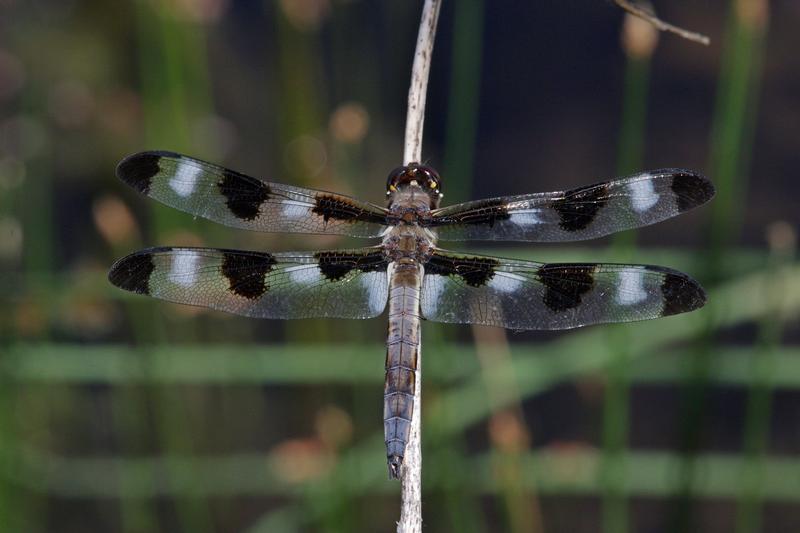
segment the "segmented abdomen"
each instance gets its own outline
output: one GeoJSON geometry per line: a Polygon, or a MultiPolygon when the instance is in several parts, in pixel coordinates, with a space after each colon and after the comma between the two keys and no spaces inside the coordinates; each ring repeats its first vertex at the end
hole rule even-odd
{"type": "Polygon", "coordinates": [[[406,446],[409,439],[413,409],[420,325],[419,303],[422,274],[422,268],[416,263],[397,264],[390,279],[389,294],[389,327],[387,341],[386,372],[384,402],[384,416],[385,438],[390,478],[399,477],[406,446]]]}

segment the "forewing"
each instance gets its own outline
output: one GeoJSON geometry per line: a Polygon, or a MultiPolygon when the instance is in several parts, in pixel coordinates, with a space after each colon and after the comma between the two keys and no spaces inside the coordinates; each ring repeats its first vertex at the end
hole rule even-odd
{"type": "Polygon", "coordinates": [[[663,169],[639,174],[625,178],[565,191],[496,198],[464,203],[434,210],[428,225],[436,230],[441,240],[494,240],[544,242],[573,241],[595,238],[620,231],[648,225],[664,220],[706,203],[714,194],[714,187],[707,178],[691,171],[680,169],[663,169]]]}
{"type": "Polygon", "coordinates": [[[637,321],[688,312],[702,307],[707,299],[702,287],[686,274],[663,267],[642,265],[541,263],[472,255],[465,255],[437,250],[426,264],[421,296],[421,311],[424,318],[438,322],[480,324],[519,330],[553,330],[573,328],[592,324],[637,321]]]}
{"type": "Polygon", "coordinates": [[[122,289],[174,302],[206,307],[248,317],[282,319],[322,317],[341,318],[370,318],[382,313],[388,298],[387,262],[379,248],[310,252],[265,253],[205,248],[150,248],[126,256],[115,263],[109,273],[109,281],[122,289]]]}
{"type": "Polygon", "coordinates": [[[177,209],[229,226],[257,231],[347,235],[357,237],[378,237],[384,232],[388,212],[384,208],[337,194],[264,181],[209,163],[171,152],[153,151],[130,155],[117,166],[117,174],[120,179],[143,194],[177,209]]]}

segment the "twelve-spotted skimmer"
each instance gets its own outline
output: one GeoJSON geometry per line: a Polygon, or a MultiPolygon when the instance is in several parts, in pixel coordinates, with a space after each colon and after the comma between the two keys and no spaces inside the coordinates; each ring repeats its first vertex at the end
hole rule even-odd
{"type": "Polygon", "coordinates": [[[390,477],[398,478],[410,432],[420,321],[491,325],[516,330],[551,330],[573,328],[591,324],[642,320],[691,311],[702,307],[707,299],[701,285],[683,273],[663,267],[639,265],[543,263],[452,252],[436,247],[437,239],[457,241],[471,239],[545,242],[589,239],[658,222],[708,202],[715,190],[704,176],[682,169],[659,170],[566,191],[486,199],[440,208],[441,179],[434,169],[415,163],[393,170],[387,179],[387,208],[337,194],[268,182],[179,154],[153,151],[131,155],[118,165],[117,176],[136,190],[167,205],[233,227],[259,231],[346,235],[383,240],[378,246],[342,250],[268,253],[225,249],[160,247],[141,250],[117,261],[110,270],[109,281],[122,289],[180,303],[202,306],[251,317],[279,319],[319,317],[368,318],[380,315],[389,302],[384,408],[385,438],[390,477]]]}

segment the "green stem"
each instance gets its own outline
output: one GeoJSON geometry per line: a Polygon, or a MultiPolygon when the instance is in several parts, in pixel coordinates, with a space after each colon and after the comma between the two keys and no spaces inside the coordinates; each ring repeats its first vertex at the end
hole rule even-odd
{"type": "Polygon", "coordinates": [[[762,530],[761,517],[764,485],[769,481],[764,478],[763,466],[766,456],[766,447],[769,434],[772,402],[772,394],[775,380],[777,361],[776,353],[780,345],[784,319],[782,311],[786,288],[783,267],[791,262],[791,257],[782,257],[776,252],[771,269],[772,276],[766,280],[764,294],[774,307],[775,311],[772,315],[764,317],[760,322],[758,340],[758,348],[754,350],[751,359],[751,379],[749,387],[744,427],[744,466],[742,474],[742,483],[737,510],[736,533],[756,533],[762,530]]]}
{"type": "MultiPolygon", "coordinates": [[[[143,83],[143,101],[146,137],[145,143],[148,147],[192,152],[193,141],[191,133],[195,118],[209,115],[212,98],[206,59],[205,41],[202,26],[176,17],[170,6],[158,3],[138,2],[136,7],[140,54],[140,73],[143,83]]],[[[154,403],[155,423],[170,482],[178,475],[174,456],[192,452],[191,432],[194,425],[188,416],[189,408],[184,395],[173,395],[167,390],[157,388],[149,399],[154,403]]],[[[202,498],[178,498],[174,503],[183,530],[201,533],[211,531],[211,522],[207,502],[202,498]]],[[[183,226],[185,219],[179,212],[154,205],[152,214],[154,234],[162,236],[183,226]]],[[[147,337],[159,343],[167,341],[163,320],[152,314],[136,331],[139,344],[147,337]]],[[[156,523],[155,510],[131,501],[122,501],[129,508],[123,513],[129,523],[156,523]]],[[[195,338],[195,332],[184,323],[173,322],[170,329],[176,337],[195,338]]],[[[123,424],[131,419],[125,414],[125,402],[119,401],[117,414],[123,424]]],[[[152,350],[143,350],[144,366],[149,369],[153,366],[152,350]]],[[[128,405],[133,413],[142,411],[141,403],[128,405]]],[[[202,478],[197,478],[197,483],[202,483],[202,478]]]]}
{"type": "MultiPolygon", "coordinates": [[[[609,533],[623,533],[628,530],[628,505],[624,490],[626,481],[624,476],[625,466],[623,459],[628,440],[629,410],[629,362],[630,356],[628,348],[629,335],[626,326],[613,326],[608,328],[608,342],[614,351],[614,357],[608,369],[608,381],[604,398],[603,413],[604,478],[603,519],[603,530],[609,533]]],[[[628,56],[625,72],[621,128],[619,136],[617,171],[619,175],[626,175],[641,169],[646,134],[647,100],[649,88],[650,54],[645,57],[628,56]]],[[[612,248],[618,261],[629,261],[635,246],[636,231],[630,231],[615,235],[612,241],[612,248]]]]}
{"type": "MultiPolygon", "coordinates": [[[[717,195],[711,205],[710,250],[703,264],[707,270],[705,278],[715,284],[726,277],[729,248],[739,232],[741,206],[749,172],[766,27],[765,22],[757,18],[757,10],[746,10],[748,1],[731,1],[723,47],[723,56],[718,85],[711,140],[710,174],[716,185],[717,195]]],[[[712,359],[715,331],[713,326],[718,310],[728,308],[728,302],[723,301],[706,311],[707,322],[699,340],[698,349],[687,366],[683,410],[682,448],[687,457],[678,473],[683,489],[677,496],[672,518],[672,531],[696,531],[691,488],[698,473],[692,458],[702,444],[706,413],[706,393],[713,370],[712,359]]]]}
{"type": "Polygon", "coordinates": [[[467,201],[470,197],[475,159],[475,149],[477,134],[483,41],[483,16],[484,8],[482,0],[474,0],[466,2],[454,3],[452,70],[447,112],[446,139],[442,169],[445,173],[446,199],[449,204],[467,201]]]}

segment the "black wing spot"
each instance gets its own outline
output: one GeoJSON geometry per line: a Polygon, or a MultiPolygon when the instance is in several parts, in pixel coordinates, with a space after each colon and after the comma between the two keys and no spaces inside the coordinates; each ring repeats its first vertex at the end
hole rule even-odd
{"type": "Polygon", "coordinates": [[[219,190],[226,200],[226,204],[231,212],[241,220],[254,220],[259,215],[261,206],[270,196],[271,191],[267,185],[259,180],[230,170],[225,170],[222,178],[218,183],[219,190]]]}
{"type": "Polygon", "coordinates": [[[499,221],[508,220],[511,216],[508,211],[508,206],[506,201],[501,199],[490,199],[483,202],[478,208],[477,212],[466,214],[458,221],[464,224],[487,224],[490,228],[494,227],[495,223],[499,221]]]}
{"type": "Polygon", "coordinates": [[[338,281],[344,278],[353,270],[358,270],[362,272],[372,272],[385,270],[388,264],[387,260],[381,251],[377,251],[364,254],[355,254],[344,252],[331,251],[329,252],[319,252],[315,253],[315,258],[318,262],[318,267],[325,278],[330,281],[338,281]]]}
{"type": "Polygon", "coordinates": [[[109,281],[114,285],[125,290],[140,294],[150,294],[149,281],[150,277],[155,268],[152,253],[146,252],[138,252],[125,257],[116,262],[111,268],[108,275],[109,281]]]}
{"type": "Polygon", "coordinates": [[[671,189],[676,197],[676,203],[680,213],[699,206],[709,201],[715,194],[715,189],[712,183],[704,176],[687,171],[680,171],[674,175],[672,182],[671,189]]]}
{"type": "Polygon", "coordinates": [[[267,274],[271,271],[276,263],[275,258],[269,254],[256,254],[224,253],[221,269],[222,273],[229,281],[230,290],[237,295],[249,299],[256,299],[263,295],[268,289],[266,278],[267,274]]]}
{"type": "Polygon", "coordinates": [[[116,171],[116,175],[124,182],[141,193],[147,195],[149,193],[153,177],[160,172],[159,162],[162,156],[170,156],[181,157],[177,154],[173,154],[169,152],[141,152],[127,157],[118,164],[116,171]]]}
{"type": "Polygon", "coordinates": [[[585,229],[590,225],[600,211],[608,202],[609,198],[607,185],[591,185],[570,190],[564,193],[564,197],[553,202],[552,207],[559,215],[561,228],[566,231],[573,232],[585,229]]]}
{"type": "Polygon", "coordinates": [[[500,198],[485,200],[470,208],[468,212],[446,215],[432,219],[431,225],[455,224],[472,225],[488,225],[491,229],[499,221],[508,220],[511,216],[508,209],[508,203],[504,200],[500,198]]]}
{"type": "Polygon", "coordinates": [[[481,287],[487,284],[495,275],[495,268],[499,265],[499,261],[491,258],[479,257],[468,257],[464,258],[444,256],[439,254],[434,254],[424,265],[426,275],[430,274],[446,276],[456,276],[461,277],[466,284],[472,287],[481,287]]]}
{"type": "Polygon", "coordinates": [[[661,285],[661,291],[664,301],[664,305],[662,315],[667,316],[678,314],[695,310],[704,306],[706,302],[706,294],[702,287],[694,280],[683,274],[671,273],[667,273],[661,285]]]}
{"type": "Polygon", "coordinates": [[[357,207],[334,196],[321,195],[316,198],[316,204],[312,212],[323,217],[324,221],[328,222],[331,218],[344,221],[353,221],[358,219],[361,211],[357,207]]]}
{"type": "Polygon", "coordinates": [[[331,219],[348,222],[360,221],[384,224],[387,222],[385,217],[366,210],[356,205],[344,198],[333,195],[318,195],[315,200],[315,206],[312,210],[313,213],[323,217],[324,221],[327,222],[331,219]]]}
{"type": "Polygon", "coordinates": [[[594,265],[561,264],[553,263],[541,266],[537,273],[537,278],[546,288],[543,298],[544,304],[551,310],[555,312],[563,312],[581,305],[582,297],[594,287],[594,265]]]}

